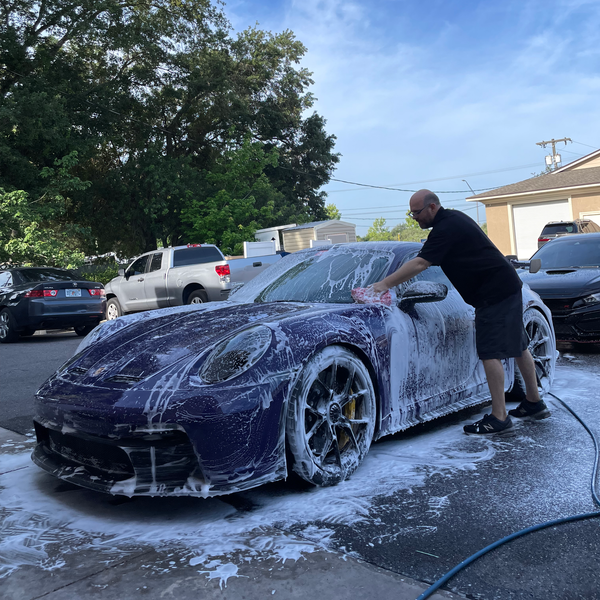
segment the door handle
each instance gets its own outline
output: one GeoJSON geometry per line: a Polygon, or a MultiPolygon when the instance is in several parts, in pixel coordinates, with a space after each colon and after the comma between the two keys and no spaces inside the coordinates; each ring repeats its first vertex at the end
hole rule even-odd
{"type": "Polygon", "coordinates": [[[254,262],[253,265],[253,267],[258,267],[262,266],[262,262],[254,262]]]}
{"type": "Polygon", "coordinates": [[[142,278],[140,278],[136,281],[140,282],[144,281],[144,280],[143,276],[142,278]]]}

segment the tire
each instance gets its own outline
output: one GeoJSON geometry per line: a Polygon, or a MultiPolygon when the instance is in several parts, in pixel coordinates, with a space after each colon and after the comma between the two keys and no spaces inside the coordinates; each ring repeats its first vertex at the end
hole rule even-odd
{"type": "Polygon", "coordinates": [[[359,466],[369,450],[373,438],[376,416],[376,400],[373,385],[367,368],[355,354],[340,346],[330,346],[313,356],[304,367],[293,388],[287,415],[287,442],[293,470],[304,479],[313,484],[324,486],[334,485],[348,478],[359,466]]]}
{"type": "Polygon", "coordinates": [[[122,316],[122,311],[119,303],[117,298],[112,298],[107,301],[106,318],[108,320],[114,320],[121,316],[122,316]]]}
{"type": "Polygon", "coordinates": [[[82,325],[74,327],[74,331],[78,336],[83,337],[89,334],[94,328],[98,326],[98,323],[92,323],[94,324],[90,324],[82,325]]]}
{"type": "Polygon", "coordinates": [[[206,292],[203,290],[195,290],[191,292],[187,299],[187,304],[195,304],[204,303],[208,302],[208,298],[206,292]]]}
{"type": "Polygon", "coordinates": [[[541,312],[535,309],[531,308],[525,311],[524,316],[524,324],[528,338],[528,348],[534,360],[538,387],[542,394],[548,392],[551,386],[554,376],[556,350],[555,346],[552,342],[552,334],[550,325],[541,312]]]}
{"type": "Polygon", "coordinates": [[[19,336],[13,316],[7,308],[3,308],[0,312],[0,343],[12,343],[18,340],[19,336]]]}

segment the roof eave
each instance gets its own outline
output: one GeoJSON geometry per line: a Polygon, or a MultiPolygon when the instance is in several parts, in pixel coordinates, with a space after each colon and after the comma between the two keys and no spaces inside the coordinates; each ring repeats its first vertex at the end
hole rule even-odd
{"type": "Polygon", "coordinates": [[[502,200],[510,198],[525,196],[530,196],[539,194],[558,193],[573,190],[580,190],[598,187],[600,187],[600,182],[598,183],[588,184],[546,189],[512,193],[492,196],[474,196],[464,199],[468,202],[480,202],[492,200],[502,200]]]}

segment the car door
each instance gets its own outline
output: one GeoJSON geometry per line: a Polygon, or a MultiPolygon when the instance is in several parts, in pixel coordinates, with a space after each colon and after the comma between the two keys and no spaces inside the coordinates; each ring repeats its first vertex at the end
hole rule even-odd
{"type": "Polygon", "coordinates": [[[145,276],[145,295],[147,303],[147,309],[156,309],[170,306],[167,294],[166,277],[167,270],[166,259],[166,254],[162,251],[158,251],[150,255],[149,262],[145,276]]]}
{"type": "MultiPolygon", "coordinates": [[[[391,360],[396,372],[396,379],[406,382],[395,386],[400,407],[404,406],[409,419],[444,406],[454,401],[462,395],[468,395],[482,382],[475,345],[474,309],[466,304],[439,267],[433,266],[397,288],[396,293],[400,298],[409,285],[417,281],[426,281],[445,284],[449,290],[445,300],[429,303],[416,303],[410,309],[402,310],[398,305],[391,310],[399,312],[395,321],[403,324],[392,333],[390,341],[391,360]]],[[[417,254],[411,254],[406,260],[413,258],[417,254]]]]}
{"type": "Polygon", "coordinates": [[[121,293],[120,301],[123,312],[133,312],[146,310],[147,306],[147,301],[145,295],[145,279],[146,267],[149,255],[143,255],[137,259],[130,265],[126,271],[127,278],[123,278],[120,289],[121,293]]]}

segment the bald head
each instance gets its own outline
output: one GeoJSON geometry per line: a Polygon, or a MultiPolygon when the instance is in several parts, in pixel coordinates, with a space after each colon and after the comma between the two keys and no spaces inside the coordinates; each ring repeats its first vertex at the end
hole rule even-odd
{"type": "Polygon", "coordinates": [[[436,194],[427,189],[421,189],[413,194],[410,200],[411,208],[412,206],[413,200],[421,205],[426,205],[432,203],[440,206],[440,200],[436,194]]]}
{"type": "Polygon", "coordinates": [[[427,189],[423,189],[414,193],[410,200],[409,204],[412,218],[417,222],[422,229],[426,229],[432,227],[435,216],[441,207],[438,196],[434,193],[427,189]]]}

